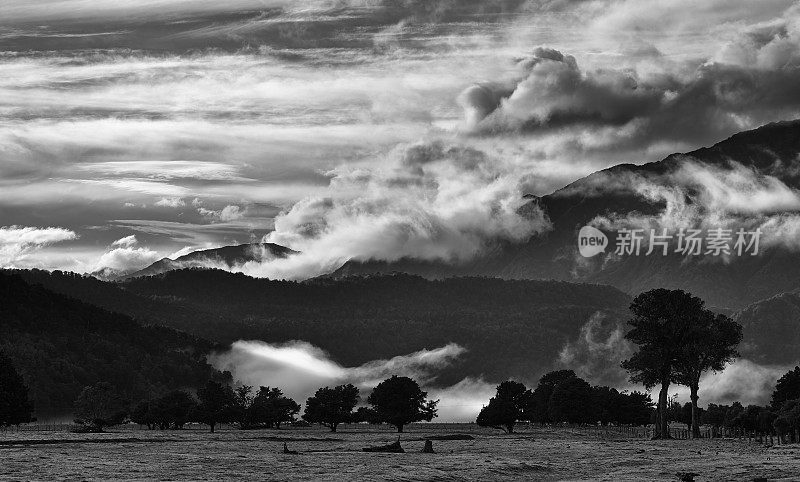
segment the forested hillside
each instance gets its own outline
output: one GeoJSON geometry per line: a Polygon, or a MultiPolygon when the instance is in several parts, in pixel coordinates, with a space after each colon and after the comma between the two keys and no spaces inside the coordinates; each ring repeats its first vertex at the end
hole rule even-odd
{"type": "Polygon", "coordinates": [[[38,415],[71,413],[73,402],[84,386],[100,381],[112,383],[127,398],[135,400],[178,387],[195,387],[214,377],[219,378],[224,376],[206,363],[205,354],[213,348],[211,343],[166,327],[144,327],[127,316],[110,312],[37,286],[32,286],[18,276],[0,272],[0,350],[10,357],[29,385],[38,415]]]}
{"type": "Polygon", "coordinates": [[[563,345],[579,336],[581,327],[598,311],[607,313],[609,328],[626,319],[629,297],[612,287],[551,281],[510,281],[487,278],[455,278],[435,282],[407,274],[337,280],[321,279],[302,283],[252,278],[217,270],[179,270],[152,277],[137,278],[120,284],[106,283],[65,273],[25,272],[20,273],[49,287],[114,310],[134,315],[142,322],[171,326],[221,343],[228,343],[240,339],[254,339],[272,342],[303,340],[325,349],[340,363],[349,366],[455,342],[469,349],[460,362],[444,379],[457,381],[468,375],[498,379],[509,376],[535,377],[551,367],[563,345]]]}

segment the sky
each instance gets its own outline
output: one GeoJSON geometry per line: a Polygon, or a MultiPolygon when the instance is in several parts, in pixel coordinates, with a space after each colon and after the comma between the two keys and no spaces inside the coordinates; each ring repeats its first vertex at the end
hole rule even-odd
{"type": "Polygon", "coordinates": [[[544,216],[523,219],[518,212],[524,194],[545,195],[594,171],[620,163],[646,163],[717,142],[739,131],[800,115],[800,2],[784,0],[673,0],[234,0],[227,2],[204,0],[4,0],[0,5],[0,266],[46,268],[90,272],[105,268],[128,272],[193,250],[262,240],[279,243],[307,254],[292,263],[249,265],[248,275],[301,279],[332,270],[349,259],[416,257],[428,259],[466,259],[478,254],[488,238],[520,242],[549,228],[544,216]]]}

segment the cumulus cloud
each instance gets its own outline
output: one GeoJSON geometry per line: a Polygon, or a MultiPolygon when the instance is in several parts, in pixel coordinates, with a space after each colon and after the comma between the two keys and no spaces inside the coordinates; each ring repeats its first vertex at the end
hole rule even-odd
{"type": "Polygon", "coordinates": [[[776,118],[793,117],[800,113],[800,70],[786,64],[774,69],[761,69],[749,66],[709,62],[698,66],[687,79],[682,79],[677,73],[665,72],[642,78],[635,69],[619,69],[607,68],[585,71],[580,68],[575,58],[552,49],[536,48],[532,55],[517,62],[519,77],[507,83],[483,84],[467,88],[458,99],[465,115],[465,125],[468,132],[485,134],[510,132],[521,133],[536,133],[543,130],[581,127],[593,129],[612,127],[616,129],[610,143],[617,149],[670,141],[707,142],[776,118]]]}
{"type": "Polygon", "coordinates": [[[58,227],[51,227],[41,228],[11,225],[13,226],[0,226],[0,267],[16,267],[20,264],[26,264],[26,258],[36,251],[52,244],[78,239],[77,234],[70,230],[58,227]]]}
{"type": "MultiPolygon", "coordinates": [[[[351,383],[359,387],[364,399],[372,387],[392,375],[411,376],[423,386],[434,383],[438,372],[456,362],[466,349],[453,343],[438,348],[421,350],[407,355],[403,355],[384,360],[375,360],[356,367],[345,367],[335,362],[321,349],[305,342],[297,341],[281,344],[272,344],[256,341],[236,341],[228,351],[212,355],[208,360],[218,369],[231,371],[235,379],[249,385],[260,386],[277,386],[290,396],[299,401],[304,401],[320,387],[351,383]]],[[[444,389],[432,389],[429,395],[442,398],[442,416],[448,420],[465,415],[460,421],[471,420],[478,413],[471,411],[477,402],[476,397],[481,397],[486,392],[483,381],[468,379],[452,387],[444,389]],[[468,395],[469,390],[479,387],[480,391],[468,395]]]]}
{"type": "Polygon", "coordinates": [[[99,258],[95,266],[94,271],[99,271],[110,270],[116,273],[129,273],[143,268],[162,258],[157,252],[146,247],[137,247],[138,241],[135,235],[131,235],[114,241],[111,245],[111,249],[102,254],[99,258]]]}
{"type": "Polygon", "coordinates": [[[243,268],[244,273],[273,277],[304,278],[329,272],[349,260],[397,260],[405,257],[456,262],[470,259],[496,240],[523,242],[533,234],[549,230],[550,223],[539,207],[525,205],[520,179],[513,168],[476,150],[432,141],[396,148],[379,167],[340,167],[329,172],[330,180],[327,196],[306,198],[275,218],[275,230],[265,237],[265,241],[290,247],[302,254],[268,263],[248,263],[243,268]]]}
{"type": "Polygon", "coordinates": [[[157,206],[162,207],[177,208],[185,206],[185,202],[181,198],[177,197],[165,197],[160,199],[154,203],[157,206]]]}

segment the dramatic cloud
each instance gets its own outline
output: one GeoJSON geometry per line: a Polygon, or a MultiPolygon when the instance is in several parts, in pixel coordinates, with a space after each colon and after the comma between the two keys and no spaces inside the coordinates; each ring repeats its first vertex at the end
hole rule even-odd
{"type": "Polygon", "coordinates": [[[290,247],[302,254],[266,264],[250,263],[242,267],[245,273],[274,277],[304,278],[328,272],[351,259],[363,260],[376,259],[392,261],[407,257],[456,261],[470,259],[494,240],[525,241],[534,233],[546,231],[550,226],[546,216],[535,206],[522,213],[521,208],[525,202],[519,179],[514,172],[508,172],[502,161],[490,158],[480,151],[449,146],[439,142],[429,142],[396,149],[379,168],[338,168],[330,172],[331,180],[327,197],[307,198],[276,218],[274,231],[265,237],[266,241],[290,247]]]}
{"type": "MultiPolygon", "coordinates": [[[[236,0],[229,2],[158,0],[129,3],[106,0],[12,0],[4,3],[0,35],[0,195],[3,225],[57,225],[81,235],[70,247],[81,250],[79,260],[89,268],[112,241],[135,230],[151,249],[167,254],[189,246],[216,246],[258,238],[275,226],[275,238],[309,254],[292,260],[240,268],[253,275],[299,278],[324,272],[349,259],[394,259],[398,256],[456,260],[468,258],[498,239],[516,242],[528,236],[509,228],[512,192],[544,195],[594,171],[622,162],[640,164],[721,140],[736,131],[799,115],[798,6],[790,0],[764,0],[756,10],[747,0],[674,1],[642,0],[346,0],[340,1],[236,0]],[[429,144],[440,138],[452,158],[478,151],[488,159],[480,175],[427,166],[407,187],[391,178],[404,168],[385,161],[415,143],[429,144]],[[475,196],[451,196],[446,190],[489,182],[492,193],[474,188],[475,196]],[[473,208],[484,197],[490,198],[483,213],[473,208]],[[479,228],[466,226],[473,215],[479,228]],[[196,197],[203,205],[188,205],[196,197]]],[[[785,233],[794,233],[795,219],[771,217],[765,225],[785,233]]],[[[74,255],[65,253],[53,267],[75,267],[74,255]]]]}
{"type": "MultiPolygon", "coordinates": [[[[712,229],[716,228],[762,230],[761,245],[767,247],[777,245],[792,249],[800,248],[796,235],[800,226],[800,191],[781,180],[794,178],[796,174],[782,169],[773,170],[776,175],[766,174],[732,161],[723,166],[706,165],[689,158],[681,158],[677,166],[662,174],[635,173],[627,171],[601,173],[574,188],[584,195],[592,196],[624,193],[633,194],[663,208],[656,214],[627,213],[596,216],[590,223],[602,229],[615,230],[622,228],[654,229],[674,232],[683,228],[712,229]]],[[[568,189],[565,194],[576,192],[568,189]]]]}
{"type": "MultiPolygon", "coordinates": [[[[303,402],[320,387],[349,383],[353,383],[361,389],[362,399],[366,398],[371,388],[392,375],[409,376],[426,385],[434,382],[438,371],[453,365],[466,350],[457,344],[451,344],[430,350],[425,349],[406,355],[399,356],[386,360],[375,360],[357,367],[344,367],[333,361],[323,350],[304,342],[293,342],[277,345],[254,341],[238,341],[232,345],[229,351],[211,356],[210,362],[220,370],[230,370],[236,381],[255,386],[277,386],[294,399],[303,402]]],[[[486,393],[485,383],[478,380],[467,379],[452,387],[432,389],[428,395],[442,398],[440,416],[445,420],[473,420],[480,406],[473,412],[477,402],[476,398],[486,393]],[[468,393],[473,388],[479,388],[478,392],[468,393]]]]}
{"type": "Polygon", "coordinates": [[[642,79],[635,69],[601,69],[582,72],[575,58],[552,49],[536,48],[532,56],[518,61],[519,79],[506,84],[484,84],[467,88],[459,98],[468,131],[486,134],[507,132],[534,133],[549,129],[583,128],[596,129],[611,127],[616,129],[611,142],[615,149],[671,141],[709,142],[778,117],[793,118],[800,113],[800,70],[790,62],[771,69],[718,63],[706,63],[698,66],[688,80],[667,72],[642,79]]]}
{"type": "Polygon", "coordinates": [[[41,228],[17,226],[0,226],[0,267],[16,267],[21,264],[28,265],[29,256],[39,249],[57,243],[74,240],[78,237],[75,232],[63,228],[53,227],[41,228]]]}

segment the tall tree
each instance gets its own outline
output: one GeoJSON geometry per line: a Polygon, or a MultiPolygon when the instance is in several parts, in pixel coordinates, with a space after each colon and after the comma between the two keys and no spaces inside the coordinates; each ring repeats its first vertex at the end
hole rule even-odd
{"type": "Polygon", "coordinates": [[[628,359],[622,362],[622,367],[630,372],[632,383],[643,383],[648,389],[660,384],[658,404],[658,417],[654,438],[669,438],[667,410],[668,406],[668,390],[674,375],[676,363],[691,334],[691,325],[704,315],[703,301],[681,290],[654,289],[638,295],[629,307],[634,317],[627,322],[631,327],[625,338],[638,346],[638,350],[628,359]]]}
{"type": "Polygon", "coordinates": [[[75,409],[76,421],[94,430],[101,431],[106,427],[122,423],[127,416],[124,402],[113,386],[106,382],[99,382],[93,385],[85,387],[75,402],[75,409]]]}
{"type": "Polygon", "coordinates": [[[28,396],[28,388],[25,384],[21,376],[16,370],[10,358],[0,351],[0,426],[17,425],[33,421],[32,415],[33,411],[33,405],[28,396]]]}
{"type": "Polygon", "coordinates": [[[742,338],[742,326],[725,315],[713,313],[709,310],[703,310],[702,316],[698,317],[689,327],[690,334],[680,348],[680,352],[675,367],[674,382],[687,386],[690,390],[691,415],[690,422],[692,438],[700,438],[698,407],[697,405],[700,379],[706,370],[719,371],[723,370],[726,364],[738,356],[736,349],[742,338]]]}
{"type": "Polygon", "coordinates": [[[773,391],[771,403],[773,410],[780,410],[782,405],[786,401],[800,399],[800,367],[796,366],[793,370],[791,370],[779,378],[773,391]]]}
{"type": "Polygon", "coordinates": [[[317,423],[330,428],[331,432],[336,432],[337,426],[341,423],[352,421],[353,415],[353,410],[359,400],[359,392],[358,388],[351,384],[335,386],[334,388],[326,387],[318,389],[314,396],[307,399],[305,410],[303,415],[303,419],[310,423],[317,423]]]}
{"type": "Polygon", "coordinates": [[[194,417],[197,421],[207,424],[210,428],[210,432],[214,432],[217,424],[230,421],[233,417],[233,407],[235,406],[234,393],[231,387],[223,385],[217,381],[209,380],[205,386],[199,389],[197,393],[199,402],[195,412],[194,417]]]}
{"type": "Polygon", "coordinates": [[[477,425],[487,427],[500,428],[509,433],[513,433],[513,429],[515,424],[524,417],[524,410],[530,405],[531,391],[526,388],[524,384],[513,381],[504,381],[496,388],[496,395],[489,400],[489,404],[481,409],[476,421],[477,425]]]}
{"type": "Polygon", "coordinates": [[[398,432],[402,433],[404,424],[421,421],[430,421],[436,416],[438,400],[434,401],[427,400],[427,393],[421,390],[417,382],[407,377],[399,377],[395,375],[381,382],[374,389],[366,401],[373,407],[376,420],[396,426],[398,432]]]}

